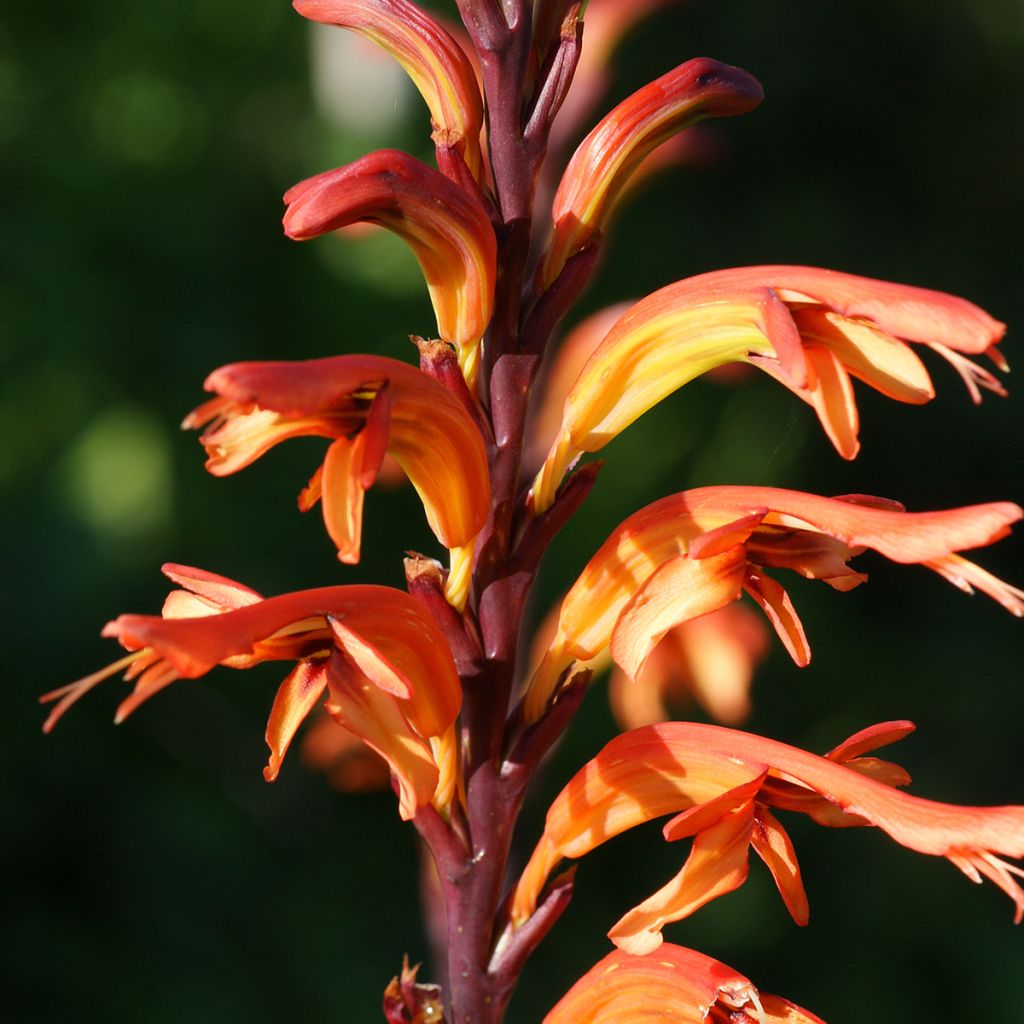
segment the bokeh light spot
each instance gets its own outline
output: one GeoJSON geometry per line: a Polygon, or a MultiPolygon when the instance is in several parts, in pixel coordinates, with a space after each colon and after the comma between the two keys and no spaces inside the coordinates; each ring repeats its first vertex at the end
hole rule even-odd
{"type": "Polygon", "coordinates": [[[172,506],[173,478],[170,443],[164,425],[153,416],[130,406],[119,406],[104,413],[91,423],[71,448],[66,461],[65,487],[70,513],[84,525],[102,537],[109,539],[135,539],[154,534],[168,523],[172,506]]]}

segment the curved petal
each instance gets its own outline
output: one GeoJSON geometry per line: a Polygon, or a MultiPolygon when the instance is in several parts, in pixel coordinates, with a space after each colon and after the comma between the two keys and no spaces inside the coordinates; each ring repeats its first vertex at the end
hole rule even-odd
{"type": "Polygon", "coordinates": [[[421,94],[430,111],[434,140],[439,150],[449,146],[460,154],[472,176],[481,181],[483,168],[479,142],[483,118],[483,106],[473,65],[459,44],[441,24],[409,0],[293,0],[293,5],[300,14],[311,20],[350,29],[361,34],[387,50],[403,67],[421,94]]]}
{"type": "Polygon", "coordinates": [[[621,950],[636,955],[645,955],[659,948],[662,942],[661,931],[664,925],[685,918],[707,903],[740,887],[746,880],[749,870],[749,849],[754,827],[754,801],[749,799],[697,834],[689,856],[680,872],[663,887],[621,918],[608,933],[609,937],[621,950]]]}
{"type": "Polygon", "coordinates": [[[633,94],[605,117],[578,147],[562,178],[551,210],[556,229],[542,269],[541,284],[546,289],[555,279],[568,259],[604,228],[617,197],[634,170],[655,147],[701,118],[745,113],[755,108],[764,97],[760,84],[746,72],[704,57],[686,62],[633,94]]]}
{"type": "Polygon", "coordinates": [[[439,773],[429,744],[415,733],[403,715],[395,698],[381,690],[357,669],[339,651],[333,651],[329,662],[327,676],[330,692],[328,711],[340,724],[355,734],[387,761],[398,783],[400,815],[404,821],[414,817],[417,809],[430,803],[438,784],[439,773]]]}
{"type": "Polygon", "coordinates": [[[671,285],[636,303],[618,320],[588,360],[565,400],[560,431],[532,486],[532,498],[538,514],[551,505],[566,470],[581,453],[597,451],[658,402],[708,370],[727,363],[747,360],[752,352],[774,358],[780,353],[771,339],[780,337],[779,322],[788,321],[795,338],[795,330],[787,310],[768,288],[680,297],[671,285]]]}
{"type": "Polygon", "coordinates": [[[491,318],[496,274],[496,240],[490,220],[480,203],[461,187],[409,155],[397,150],[379,150],[341,168],[323,173],[299,183],[284,195],[288,208],[283,219],[286,235],[297,240],[306,240],[357,222],[378,223],[399,235],[410,246],[420,264],[434,308],[440,338],[456,347],[468,383],[474,381],[478,347],[491,318]]]}
{"type": "Polygon", "coordinates": [[[681,555],[662,564],[639,589],[617,619],[610,643],[612,657],[631,679],[636,680],[654,649],[670,629],[688,620],[716,610],[737,599],[742,587],[746,562],[745,549],[738,545],[720,554],[701,559],[681,555]]]}
{"type": "Polygon", "coordinates": [[[299,727],[316,705],[328,684],[326,662],[322,659],[315,661],[304,661],[299,663],[282,683],[275,698],[266,729],[266,740],[271,752],[268,764],[264,769],[264,778],[269,782],[274,781],[279,773],[284,757],[299,727]]]}

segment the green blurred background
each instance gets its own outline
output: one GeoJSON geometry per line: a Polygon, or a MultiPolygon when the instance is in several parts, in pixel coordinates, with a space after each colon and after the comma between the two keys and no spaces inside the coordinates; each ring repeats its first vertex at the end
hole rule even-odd
{"type": "MultiPolygon", "coordinates": [[[[4,750],[5,1015],[15,1021],[378,1021],[380,992],[402,959],[427,955],[416,909],[417,848],[388,796],[338,796],[293,757],[274,786],[262,782],[263,728],[280,667],[178,684],[116,730],[109,725],[119,684],[104,686],[44,740],[36,695],[107,663],[117,650],[95,635],[119,611],[157,611],[167,588],[157,570],[164,559],[204,566],[271,593],[336,582],[399,582],[403,550],[437,551],[410,491],[370,494],[362,565],[336,564],[317,515],[298,516],[293,498],[318,460],[318,442],[288,444],[240,476],[217,481],[204,473],[199,445],[175,426],[200,399],[203,375],[227,361],[373,351],[411,359],[406,334],[433,330],[413,259],[389,238],[293,245],[280,234],[281,193],[297,180],[387,144],[428,155],[425,112],[416,97],[375,88],[372,118],[332,106],[337,83],[310,87],[311,27],[281,2],[239,0],[48,5],[11,0],[0,25],[0,138],[6,222],[0,282],[0,406],[9,722],[4,750]]],[[[757,113],[712,126],[715,160],[681,169],[638,192],[620,218],[600,274],[580,313],[712,267],[799,261],[963,293],[1011,325],[1005,350],[1014,363],[1024,334],[1021,245],[1024,228],[1024,7],[1019,0],[862,0],[841,5],[801,0],[705,0],[659,13],[624,41],[603,109],[685,58],[707,54],[751,70],[768,96],[757,113]]],[[[744,889],[669,930],[669,938],[713,954],[835,1024],[912,1020],[1023,1022],[1024,942],[1002,893],[975,889],[948,863],[907,853],[873,830],[832,831],[792,822],[813,910],[809,929],[793,926],[759,866],[744,889]]],[[[872,721],[909,716],[922,728],[896,755],[915,775],[915,793],[965,803],[1022,802],[1020,626],[984,597],[969,599],[927,572],[866,559],[871,584],[847,595],[793,583],[816,660],[798,672],[777,648],[756,681],[753,729],[819,751],[872,721]]],[[[566,585],[610,529],[640,504],[695,483],[754,483],[895,496],[920,509],[1023,496],[1021,396],[971,406],[952,370],[931,360],[940,399],[925,408],[898,407],[860,387],[863,455],[851,465],[835,457],[806,407],[761,374],[736,389],[700,381],[650,414],[608,451],[609,463],[583,514],[551,554],[537,613],[566,585]]],[[[575,902],[527,972],[509,1019],[530,1024],[607,949],[606,928],[677,869],[680,855],[654,829],[610,843],[582,863],[575,902]]],[[[530,807],[522,837],[525,854],[550,794],[614,732],[599,684],[530,807]]],[[[979,556],[985,567],[1021,583],[1024,551],[1019,537],[979,556]]]]}

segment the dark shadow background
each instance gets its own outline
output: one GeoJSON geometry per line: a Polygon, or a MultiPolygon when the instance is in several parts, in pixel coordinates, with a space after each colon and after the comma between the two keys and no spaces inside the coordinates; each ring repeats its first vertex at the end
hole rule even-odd
{"type": "MultiPolygon", "coordinates": [[[[406,334],[431,332],[432,319],[411,258],[389,242],[289,244],[280,233],[281,193],[295,181],[385,144],[425,149],[426,114],[413,97],[400,125],[343,135],[316,111],[308,80],[308,26],[282,2],[230,0],[145,4],[111,0],[55,7],[13,0],[0,31],[0,136],[5,225],[0,284],[0,421],[9,712],[3,759],[5,1007],[15,1021],[377,1021],[380,991],[405,953],[426,956],[416,908],[416,849],[389,796],[337,796],[293,758],[274,787],[262,783],[263,729],[280,668],[178,684],[117,729],[109,727],[117,683],[97,691],[44,740],[36,696],[116,657],[97,629],[120,611],[157,611],[166,590],[157,566],[168,559],[221,571],[268,593],[345,581],[399,583],[404,549],[436,550],[411,492],[370,494],[362,566],[338,566],[316,516],[297,516],[292,499],[319,458],[317,442],[288,444],[237,478],[210,479],[194,439],[175,430],[211,368],[236,359],[303,358],[364,349],[410,358],[406,334]]],[[[1005,350],[1015,362],[1024,328],[1020,250],[1024,224],[1024,10],[1017,0],[863,0],[842,5],[798,0],[717,0],[663,12],[630,36],[617,57],[612,102],[686,58],[704,53],[750,69],[764,83],[768,99],[754,115],[715,125],[718,165],[685,168],[639,192],[621,216],[601,274],[581,313],[712,267],[799,261],[963,293],[1011,325],[1005,350]]],[[[976,890],[946,862],[902,851],[877,831],[832,831],[792,822],[813,910],[809,929],[793,927],[759,865],[744,889],[667,931],[839,1024],[911,1020],[1023,1022],[1024,946],[1005,897],[989,885],[976,890]]],[[[777,649],[756,682],[754,730],[820,751],[872,721],[909,716],[922,728],[895,756],[912,770],[917,794],[964,803],[1022,802],[1020,626],[984,597],[969,599],[927,572],[864,558],[871,584],[845,596],[814,585],[792,587],[816,654],[812,667],[798,672],[777,649]]],[[[756,483],[899,497],[915,510],[1024,496],[1020,397],[972,407],[951,370],[930,360],[940,398],[925,409],[897,406],[861,388],[863,455],[844,465],[798,401],[762,375],[737,389],[699,381],[649,415],[608,451],[609,463],[582,516],[552,553],[537,612],[565,586],[612,527],[644,502],[696,483],[756,483]]],[[[605,929],[676,870],[681,853],[652,830],[612,842],[582,863],[575,902],[526,974],[510,1019],[531,1024],[608,948],[605,929]]],[[[524,854],[550,794],[614,732],[598,685],[524,823],[524,854]]],[[[1020,538],[979,555],[986,568],[1021,583],[1020,538]]]]}

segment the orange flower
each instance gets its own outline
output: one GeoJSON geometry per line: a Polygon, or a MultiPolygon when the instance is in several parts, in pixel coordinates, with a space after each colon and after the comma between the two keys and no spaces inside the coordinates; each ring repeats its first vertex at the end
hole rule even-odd
{"type": "Polygon", "coordinates": [[[385,49],[399,62],[421,94],[429,109],[439,165],[447,173],[449,150],[457,153],[475,180],[482,181],[483,165],[479,142],[483,119],[483,107],[473,64],[461,46],[439,22],[409,0],[293,0],[294,8],[307,19],[349,29],[359,33],[385,49]]]}
{"type": "Polygon", "coordinates": [[[163,572],[186,589],[169,594],[161,616],[123,615],[105,626],[101,635],[116,637],[131,654],[99,672],[40,698],[44,702],[58,701],[43,728],[48,733],[66,710],[93,687],[123,669],[134,692],[120,704],[114,721],[118,723],[157,692],[179,678],[200,678],[217,664],[243,669],[268,660],[297,661],[276,695],[265,735],[272,754],[263,775],[272,782],[298,728],[325,692],[329,694],[327,709],[339,722],[379,753],[390,765],[400,792],[400,814],[407,819],[428,802],[442,808],[450,805],[457,789],[457,751],[454,724],[461,705],[461,689],[452,656],[435,623],[412,597],[393,588],[369,585],[327,587],[264,598],[242,585],[201,570],[167,564],[163,572]]]}
{"type": "Polygon", "coordinates": [[[813,268],[785,266],[764,266],[714,272],[677,282],[643,299],[621,317],[590,357],[565,400],[561,429],[533,485],[533,503],[538,513],[549,507],[565,472],[583,452],[596,452],[652,406],[702,373],[730,362],[750,362],[771,373],[815,409],[830,439],[843,457],[853,458],[858,450],[858,414],[849,377],[856,376],[891,398],[919,405],[935,394],[927,370],[905,341],[925,343],[954,364],[978,400],[980,386],[1003,394],[999,381],[963,354],[987,354],[1000,368],[1006,365],[996,347],[1005,327],[968,301],[938,292],[813,268]]]}
{"type": "Polygon", "coordinates": [[[735,724],[748,716],[750,709],[749,692],[755,666],[767,654],[768,634],[762,622],[745,605],[731,604],[671,628],[654,648],[635,681],[620,669],[613,667],[609,681],[609,696],[614,717],[623,729],[632,729],[674,718],[669,706],[684,706],[691,697],[715,720],[724,724],[735,724]]]}
{"type": "Polygon", "coordinates": [[[489,506],[489,479],[485,448],[480,432],[462,404],[449,390],[416,368],[382,356],[353,355],[301,362],[242,362],[217,369],[206,379],[205,388],[219,395],[193,411],[184,421],[185,428],[207,427],[200,438],[208,454],[207,469],[216,476],[228,475],[246,467],[279,442],[298,436],[321,436],[332,440],[322,465],[298,500],[304,511],[322,499],[324,522],[342,562],[354,563],[359,561],[363,495],[375,480],[386,450],[396,458],[422,498],[429,525],[443,545],[452,550],[453,572],[449,580],[449,597],[460,607],[464,604],[474,538],[485,522],[489,506]]]}
{"type": "Polygon", "coordinates": [[[616,950],[601,960],[577,982],[544,1019],[543,1024],[662,1024],[669,1020],[684,1024],[823,1024],[820,1018],[783,999],[758,992],[751,981],[724,964],[691,949],[665,942],[654,955],[635,956],[616,950]]]}
{"type": "Polygon", "coordinates": [[[397,150],[382,150],[370,154],[346,166],[314,176],[294,186],[283,197],[288,207],[283,220],[286,234],[295,240],[306,240],[356,222],[378,223],[397,234],[409,245],[420,264],[432,300],[440,338],[456,347],[466,381],[472,389],[476,376],[480,342],[491,318],[496,275],[496,240],[491,222],[480,203],[461,187],[409,155],[397,150]]]}
{"type": "Polygon", "coordinates": [[[807,901],[791,841],[769,807],[801,811],[820,824],[832,827],[877,826],[900,844],[919,853],[945,857],[976,882],[987,876],[1014,900],[1016,922],[1024,916],[1024,892],[1013,876],[1024,877],[1023,869],[999,857],[1024,858],[1024,807],[964,807],[933,802],[897,791],[910,780],[898,766],[863,755],[907,735],[913,724],[893,721],[862,730],[823,758],[773,740],[717,726],[688,723],[664,723],[617,736],[568,783],[548,811],[544,833],[522,876],[514,898],[513,917],[520,921],[531,915],[548,874],[563,857],[578,858],[619,833],[654,818],[676,813],[663,830],[668,841],[695,836],[689,857],[680,873],[659,891],[624,916],[608,934],[621,949],[643,955],[659,947],[663,925],[687,916],[713,898],[738,888],[747,877],[750,845],[770,869],[786,906],[799,924],[807,923],[807,901]]]}
{"type": "Polygon", "coordinates": [[[745,113],[755,108],[764,97],[760,84],[746,72],[706,58],[690,60],[636,92],[607,115],[581,143],[566,168],[553,203],[554,234],[541,270],[541,284],[544,289],[553,283],[568,260],[603,231],[619,195],[634,170],[658,145],[702,118],[745,113]]]}
{"type": "Polygon", "coordinates": [[[1024,592],[1000,581],[955,552],[990,544],[1006,535],[1024,513],[1015,503],[993,503],[935,512],[907,513],[894,501],[857,495],[828,498],[773,487],[708,487],[683,492],[659,500],[624,520],[594,556],[562,602],[556,634],[526,694],[525,713],[530,722],[540,717],[562,674],[576,661],[588,661],[610,643],[612,658],[635,680],[658,641],[674,626],[731,603],[745,591],[761,606],[797,664],[806,665],[811,655],[800,621],[784,589],[765,572],[766,568],[787,567],[811,579],[821,579],[839,591],[854,588],[867,578],[846,565],[849,559],[868,547],[897,563],[925,565],[969,593],[974,587],[990,595],[1016,616],[1024,615],[1024,592]]]}

